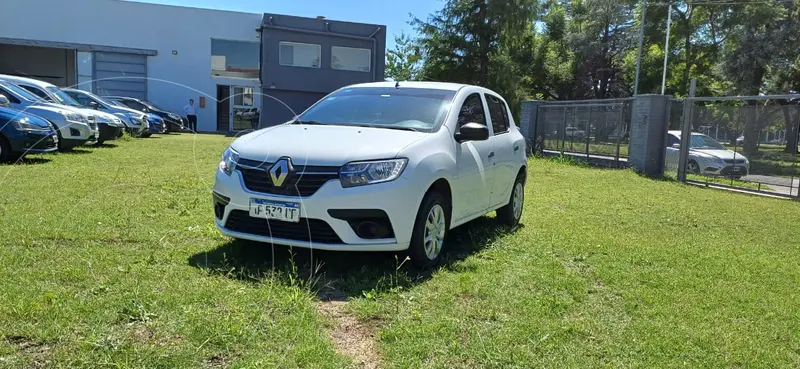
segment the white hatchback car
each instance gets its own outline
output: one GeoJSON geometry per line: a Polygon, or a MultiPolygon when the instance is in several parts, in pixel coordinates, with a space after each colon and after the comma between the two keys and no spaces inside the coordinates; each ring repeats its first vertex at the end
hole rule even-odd
{"type": "Polygon", "coordinates": [[[440,263],[446,232],[496,209],[499,221],[510,226],[517,225],[522,215],[526,172],[525,142],[504,99],[491,90],[471,85],[425,82],[377,82],[347,86],[327,95],[291,121],[239,137],[223,153],[212,194],[217,227],[223,234],[236,238],[300,247],[349,251],[396,251],[407,250],[414,264],[420,267],[431,267],[440,263]]]}

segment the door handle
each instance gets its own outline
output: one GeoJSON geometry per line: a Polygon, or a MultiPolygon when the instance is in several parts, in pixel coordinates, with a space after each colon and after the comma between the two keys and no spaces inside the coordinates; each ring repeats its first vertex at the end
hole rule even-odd
{"type": "Polygon", "coordinates": [[[514,151],[518,151],[519,149],[519,145],[515,145],[513,149],[514,151]]]}
{"type": "Polygon", "coordinates": [[[493,151],[489,153],[488,157],[491,158],[495,156],[495,154],[493,151]]]}

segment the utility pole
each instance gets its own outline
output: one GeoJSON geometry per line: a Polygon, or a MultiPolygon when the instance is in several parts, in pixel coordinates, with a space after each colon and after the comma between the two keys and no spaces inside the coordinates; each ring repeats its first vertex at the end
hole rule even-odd
{"type": "Polygon", "coordinates": [[[640,27],[639,34],[639,40],[637,56],[636,69],[635,75],[634,96],[638,95],[638,89],[640,69],[641,60],[643,44],[645,17],[647,5],[647,0],[643,0],[642,7],[642,14],[640,27]]]}
{"type": "Polygon", "coordinates": [[[665,83],[667,72],[667,67],[669,52],[670,52],[669,47],[669,42],[671,26],[671,9],[672,1],[670,0],[667,6],[667,10],[668,14],[666,30],[666,38],[664,50],[665,55],[664,56],[664,62],[662,79],[661,90],[661,95],[664,95],[665,91],[665,83]]]}

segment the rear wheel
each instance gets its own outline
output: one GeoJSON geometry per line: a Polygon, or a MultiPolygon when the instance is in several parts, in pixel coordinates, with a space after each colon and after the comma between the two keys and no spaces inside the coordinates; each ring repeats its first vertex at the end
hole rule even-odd
{"type": "Polygon", "coordinates": [[[418,268],[424,269],[438,266],[441,262],[445,236],[449,226],[449,207],[445,197],[437,192],[429,192],[423,200],[417,215],[409,248],[409,255],[413,264],[418,268]]]}
{"type": "Polygon", "coordinates": [[[515,180],[512,189],[508,204],[507,204],[496,211],[497,218],[500,223],[513,228],[519,224],[523,212],[524,202],[524,177],[523,173],[520,173],[515,180]]]}

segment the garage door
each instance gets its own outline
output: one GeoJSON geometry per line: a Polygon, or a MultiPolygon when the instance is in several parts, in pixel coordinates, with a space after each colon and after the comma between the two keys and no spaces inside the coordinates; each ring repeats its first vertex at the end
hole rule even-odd
{"type": "Polygon", "coordinates": [[[99,95],[127,96],[147,100],[147,95],[146,70],[147,56],[143,55],[108,52],[94,52],[94,66],[95,92],[99,95]]]}

